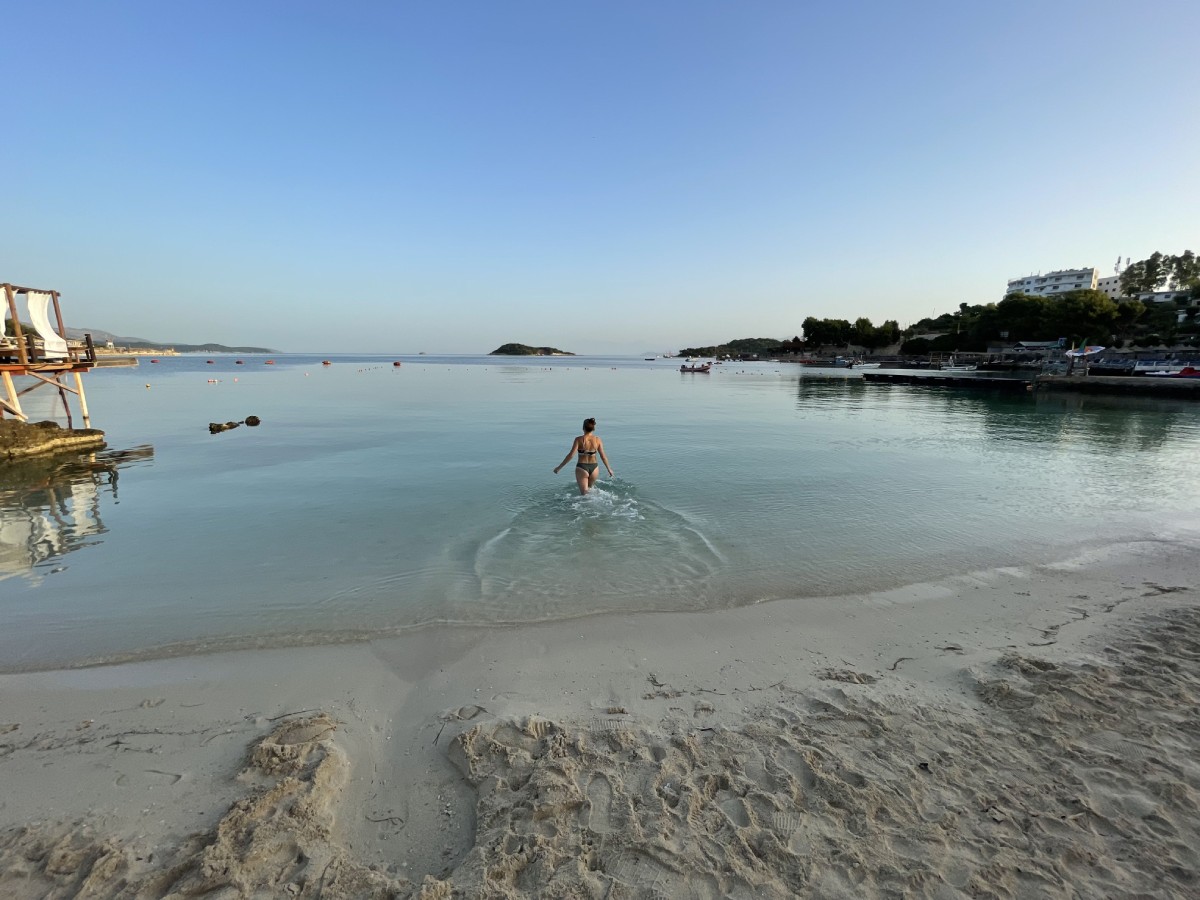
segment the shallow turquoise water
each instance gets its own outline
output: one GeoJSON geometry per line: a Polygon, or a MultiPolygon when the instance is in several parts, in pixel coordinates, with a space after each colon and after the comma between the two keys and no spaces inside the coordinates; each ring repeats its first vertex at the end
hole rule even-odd
{"type": "Polygon", "coordinates": [[[710,608],[778,598],[866,592],[987,567],[1050,561],[1082,545],[1193,533],[1200,523],[1200,406],[1179,402],[1070,396],[956,392],[863,383],[857,374],[774,364],[726,364],[709,375],[680,375],[677,361],[585,358],[502,362],[486,358],[394,358],[276,356],[276,366],[248,356],[241,367],[230,357],[171,357],[133,369],[93,371],[86,383],[94,423],[108,434],[110,453],[29,482],[0,484],[0,668],[12,670],[236,646],[347,639],[435,622],[522,622],[621,610],[710,608]],[[553,474],[585,416],[596,416],[617,475],[586,498],[578,498],[569,469],[553,474]],[[254,414],[264,423],[210,436],[206,424],[254,414]]]}

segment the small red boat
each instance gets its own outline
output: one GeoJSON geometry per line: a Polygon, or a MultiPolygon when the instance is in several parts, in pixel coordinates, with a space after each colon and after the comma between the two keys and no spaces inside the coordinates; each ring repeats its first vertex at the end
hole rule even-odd
{"type": "Polygon", "coordinates": [[[266,366],[267,365],[274,365],[275,361],[273,359],[269,359],[265,361],[266,366]]]}
{"type": "Polygon", "coordinates": [[[323,366],[329,366],[331,365],[331,361],[327,360],[323,360],[322,363],[323,366]]]}

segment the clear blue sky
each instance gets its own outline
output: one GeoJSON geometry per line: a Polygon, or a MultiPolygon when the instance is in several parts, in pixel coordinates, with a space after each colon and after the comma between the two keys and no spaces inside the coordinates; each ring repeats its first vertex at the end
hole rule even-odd
{"type": "Polygon", "coordinates": [[[5,213],[0,219],[0,280],[61,290],[66,323],[159,340],[256,344],[292,351],[486,352],[510,340],[588,353],[659,351],[750,336],[790,337],[807,316],[911,321],[969,304],[1000,300],[1005,279],[1043,269],[1096,265],[1107,275],[1117,257],[1200,248],[1200,3],[1180,2],[716,2],[563,0],[447,3],[155,2],[8,3],[0,155],[5,213]]]}

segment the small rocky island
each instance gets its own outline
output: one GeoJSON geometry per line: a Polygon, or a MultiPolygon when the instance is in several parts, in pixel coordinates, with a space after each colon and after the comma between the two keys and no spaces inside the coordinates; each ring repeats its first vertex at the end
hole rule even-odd
{"type": "Polygon", "coordinates": [[[576,354],[551,347],[535,347],[517,343],[506,343],[490,353],[489,355],[528,356],[572,356],[576,354]]]}

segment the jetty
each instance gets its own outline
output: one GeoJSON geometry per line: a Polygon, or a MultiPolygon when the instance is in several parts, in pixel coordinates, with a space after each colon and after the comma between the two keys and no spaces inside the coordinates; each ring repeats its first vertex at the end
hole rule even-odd
{"type": "Polygon", "coordinates": [[[7,326],[0,334],[0,420],[7,416],[23,422],[29,421],[22,404],[22,398],[34,391],[44,389],[57,391],[64,406],[68,429],[73,429],[73,414],[69,397],[75,396],[84,428],[91,427],[82,376],[97,365],[97,355],[90,333],[81,340],[67,340],[58,291],[32,288],[8,283],[0,283],[7,309],[7,326]],[[23,379],[19,387],[16,379],[23,379]]]}
{"type": "Polygon", "coordinates": [[[941,374],[936,371],[889,372],[872,372],[863,372],[862,377],[866,383],[876,383],[910,385],[933,388],[943,388],[1001,391],[1025,391],[1030,389],[1034,379],[1015,377],[958,375],[941,374]]]}
{"type": "Polygon", "coordinates": [[[979,391],[1030,391],[1037,390],[1200,400],[1200,377],[1138,376],[1105,376],[1041,374],[1025,376],[953,375],[921,370],[908,372],[863,372],[862,379],[867,383],[907,385],[938,389],[957,389],[979,391]]]}
{"type": "Polygon", "coordinates": [[[1098,394],[1111,394],[1137,396],[1145,396],[1200,400],[1200,377],[1138,376],[1040,375],[1036,380],[1036,388],[1052,391],[1067,391],[1098,394]]]}

